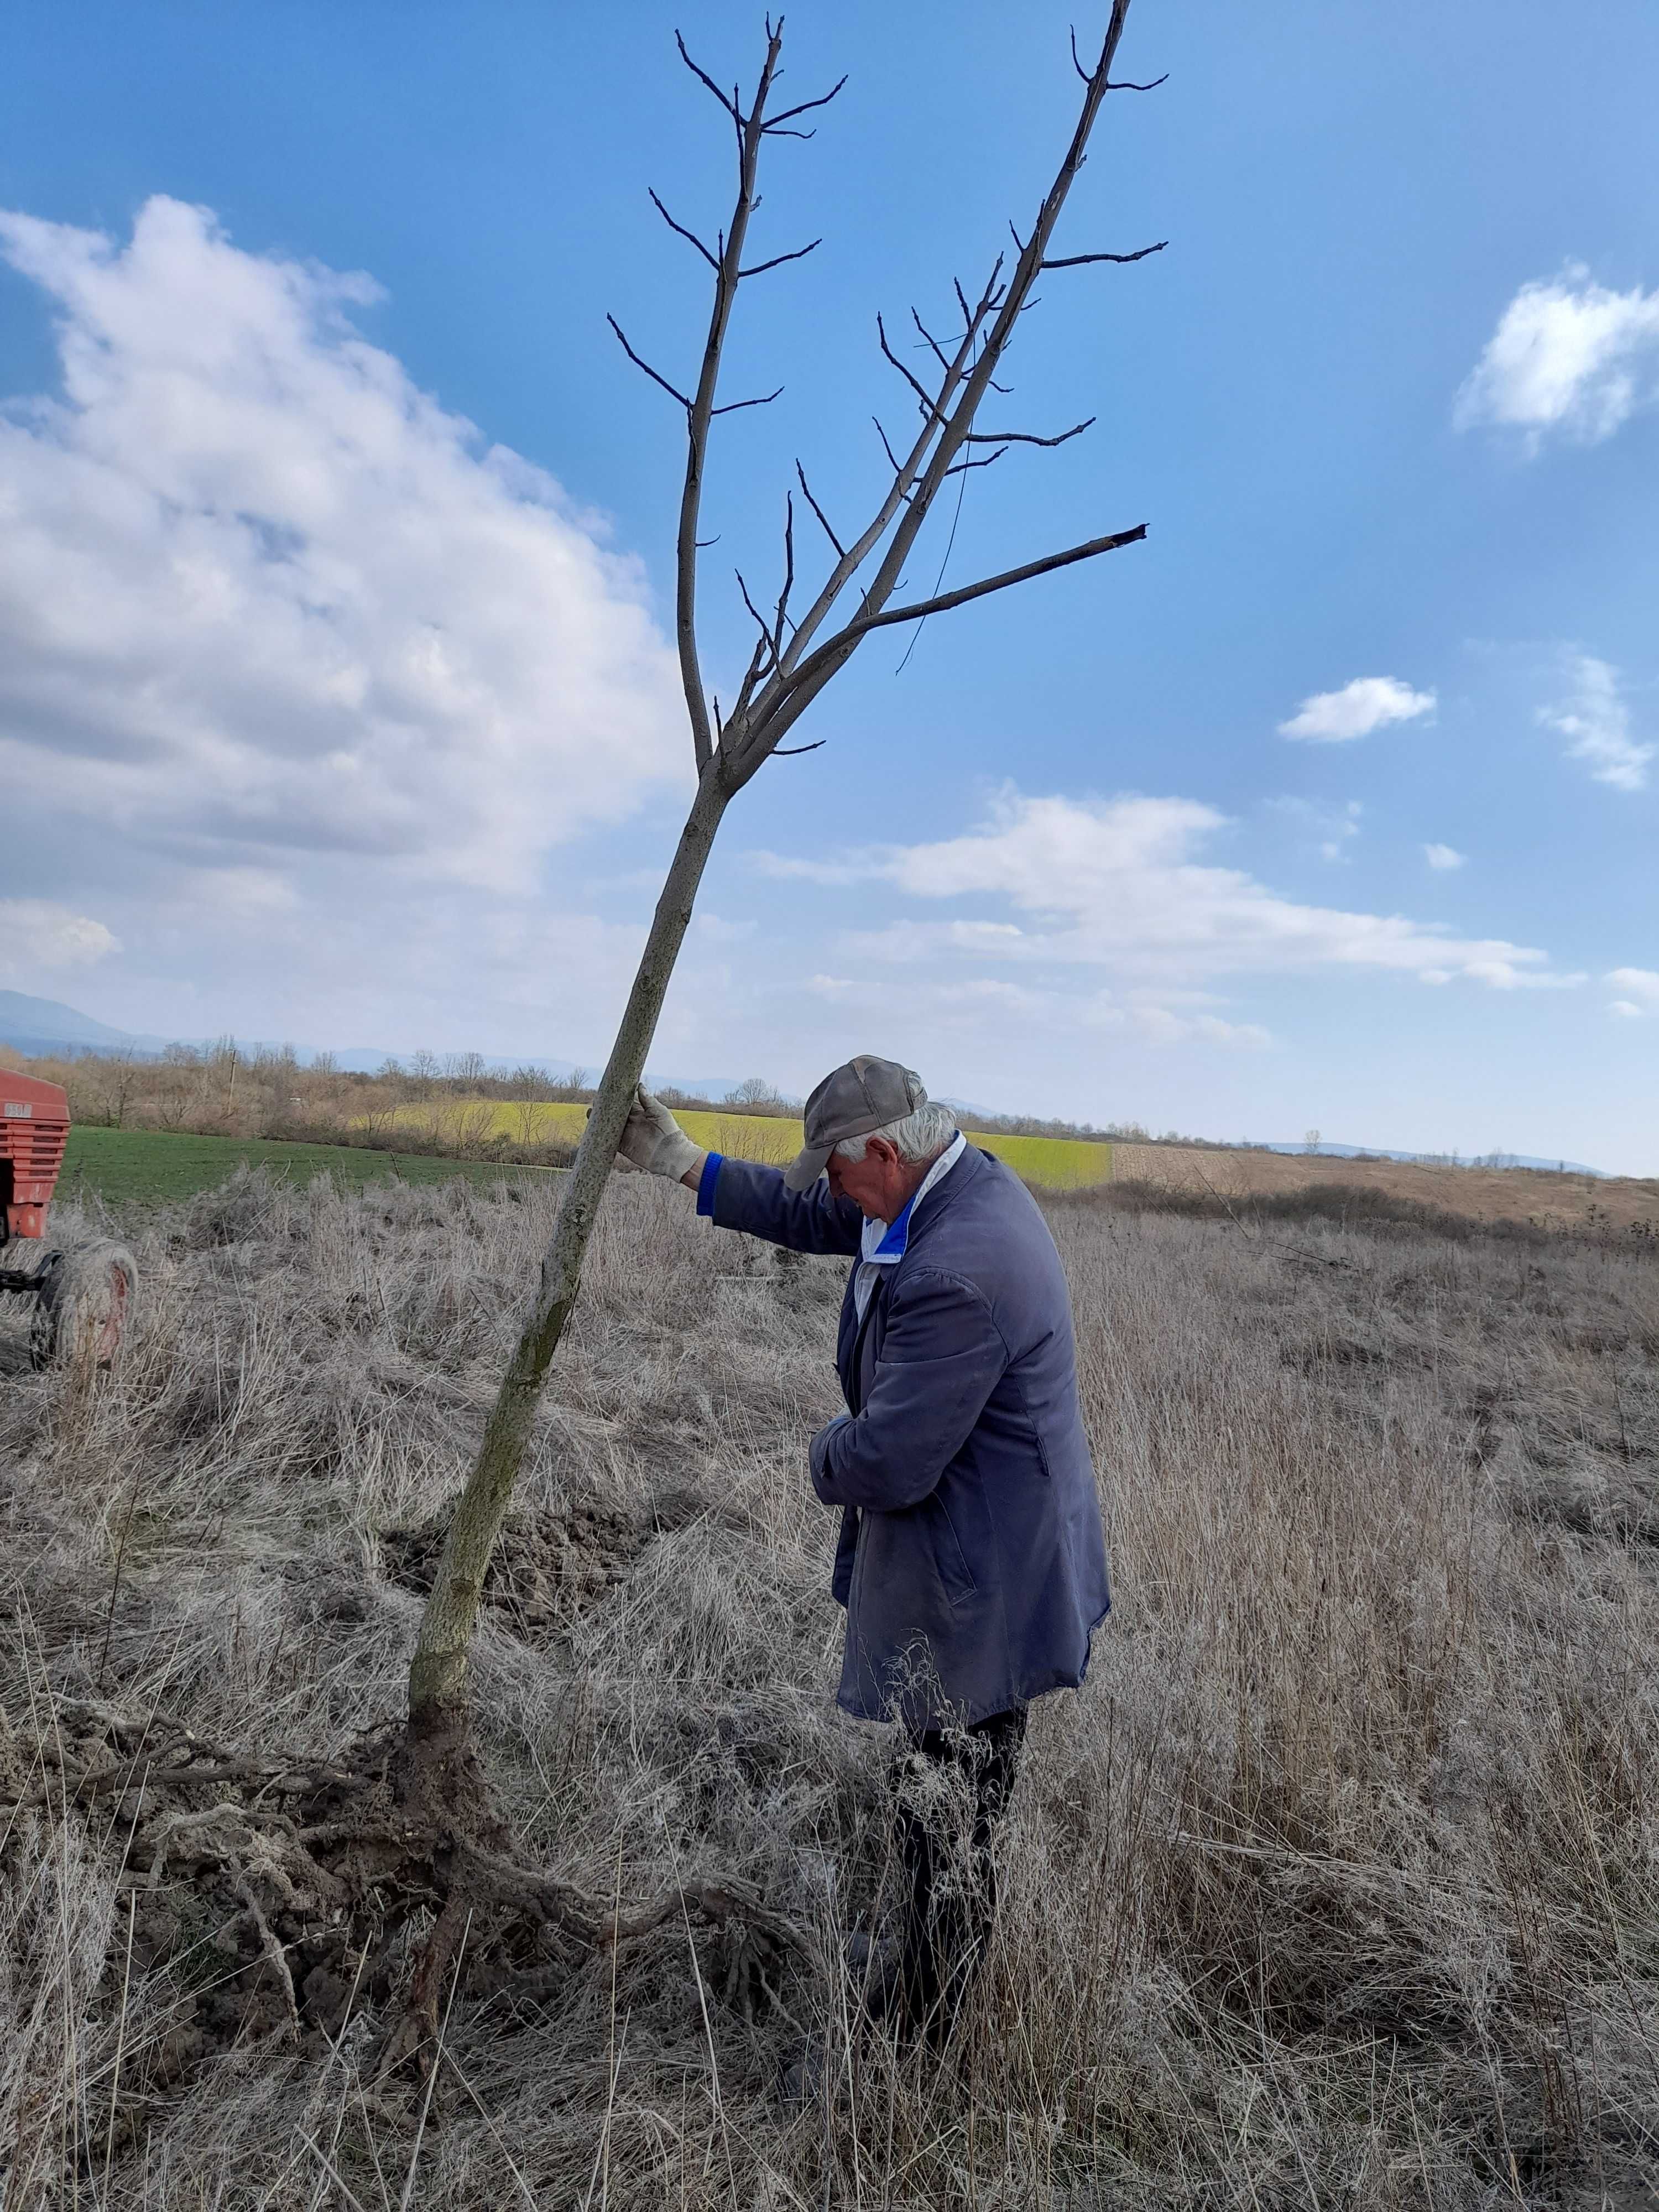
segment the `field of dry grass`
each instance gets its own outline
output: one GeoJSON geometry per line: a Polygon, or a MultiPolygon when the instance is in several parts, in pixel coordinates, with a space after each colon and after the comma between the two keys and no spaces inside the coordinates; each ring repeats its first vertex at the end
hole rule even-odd
{"type": "Polygon", "coordinates": [[[1639,1241],[1659,1239],[1659,1181],[1515,1169],[1274,1153],[1261,1150],[1115,1143],[1113,1177],[1190,1193],[1212,1191],[1231,1199],[1284,1195],[1305,1189],[1358,1188],[1486,1221],[1516,1220],[1554,1230],[1627,1236],[1639,1241]]]}
{"type": "Polygon", "coordinates": [[[838,1272],[710,1231],[680,1192],[629,1177],[612,1186],[477,1656],[477,1692],[500,1800],[547,1863],[600,1895],[649,1893],[693,1865],[748,1879],[818,1942],[817,1958],[757,1985],[735,1929],[674,1920],[609,1957],[559,1960],[454,1997],[430,2091],[372,2078],[386,1978],[362,1964],[289,2000],[259,1929],[277,1914],[279,1873],[255,1865],[228,1910],[215,1887],[212,1793],[53,1796],[58,1748],[146,1740],[187,1760],[183,1727],[230,1756],[330,1755],[398,1704],[430,1534],[475,1438],[553,1202],[542,1188],[280,1191],[252,1177],[136,1225],[147,1299],[131,1354],[112,1376],[28,1372],[21,1323],[0,1326],[0,2202],[10,2207],[921,2207],[1631,2205],[1650,2203],[1659,2112],[1659,1267],[1644,1250],[1301,1224],[1258,1231],[1067,1196],[1049,1209],[1071,1275],[1118,1595],[1084,1692],[1042,1704],[1006,1830],[1000,1936],[960,2039],[941,2066],[848,2035],[830,1963],[836,1930],[881,1909],[885,1743],[834,1711],[839,1618],[826,1593],[833,1530],[801,1474],[804,1438],[834,1405],[828,1355],[838,1272]],[[829,2033],[823,2094],[802,2111],[778,2100],[778,2064],[806,2030],[829,2033]]]}

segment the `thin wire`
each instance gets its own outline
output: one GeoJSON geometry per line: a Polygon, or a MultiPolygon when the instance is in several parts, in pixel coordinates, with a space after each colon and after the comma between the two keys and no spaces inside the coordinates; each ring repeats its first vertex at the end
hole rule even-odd
{"type": "MultiPolygon", "coordinates": [[[[957,501],[938,576],[931,596],[937,596],[939,592],[954,542],[965,495],[968,471],[964,466],[959,485],[957,501]]],[[[896,677],[902,673],[918,642],[927,617],[925,614],[917,623],[902,659],[894,671],[896,677]]]]}

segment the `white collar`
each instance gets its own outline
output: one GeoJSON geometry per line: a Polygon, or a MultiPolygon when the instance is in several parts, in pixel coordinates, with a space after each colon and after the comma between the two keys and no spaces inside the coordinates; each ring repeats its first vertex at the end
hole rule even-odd
{"type": "Polygon", "coordinates": [[[865,1221],[861,1237],[860,1260],[878,1264],[894,1264],[904,1256],[915,1211],[923,1198],[957,1164],[966,1151],[965,1138],[960,1132],[932,1164],[915,1192],[891,1224],[879,1219],[865,1221]]]}

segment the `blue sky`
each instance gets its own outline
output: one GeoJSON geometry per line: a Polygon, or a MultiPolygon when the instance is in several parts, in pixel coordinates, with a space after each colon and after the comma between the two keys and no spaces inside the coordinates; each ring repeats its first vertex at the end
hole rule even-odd
{"type": "MultiPolygon", "coordinates": [[[[823,749],[769,766],[729,815],[653,1060],[660,1066],[761,1073],[796,1091],[860,1048],[907,1058],[936,1090],[996,1105],[1206,1133],[1536,1152],[1659,1173],[1659,648],[1656,645],[1659,181],[1650,156],[1659,17],[1631,0],[1574,22],[1534,4],[1228,9],[1135,0],[1122,64],[1164,89],[1111,100],[1065,222],[1064,251],[1170,244],[1146,263],[1053,277],[1011,363],[1022,425],[1097,424],[1057,455],[1019,452],[969,480],[946,582],[1139,521],[1147,543],[954,615],[868,646],[799,732],[823,749]]],[[[704,272],[645,198],[712,229],[731,195],[720,114],[679,66],[665,7],[64,5],[9,27],[1,136],[0,754],[13,827],[0,896],[7,982],[143,1031],[287,1035],[304,1042],[600,1059],[687,789],[690,750],[666,646],[680,422],[616,350],[606,309],[658,360],[684,370],[701,340],[704,272]]],[[[758,232],[770,252],[823,236],[816,254],[744,289],[727,388],[785,394],[720,426],[708,514],[706,659],[719,682],[746,649],[732,565],[765,588],[794,456],[842,520],[879,495],[873,411],[906,419],[872,318],[943,307],[1036,205],[1073,118],[1066,9],[843,4],[791,11],[786,90],[801,98],[850,73],[813,142],[775,149],[758,232]]],[[[758,21],[721,0],[682,18],[696,52],[724,81],[757,64],[758,21]]]]}

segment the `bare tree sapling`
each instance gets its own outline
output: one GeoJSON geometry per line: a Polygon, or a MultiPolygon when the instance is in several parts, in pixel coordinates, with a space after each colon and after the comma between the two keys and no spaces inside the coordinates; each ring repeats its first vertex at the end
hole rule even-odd
{"type": "Polygon", "coordinates": [[[783,23],[767,21],[765,58],[747,103],[702,70],[678,40],[681,58],[726,115],[735,139],[737,186],[731,215],[712,246],[676,219],[653,191],[650,197],[667,225],[707,262],[712,275],[713,304],[695,383],[685,390],[643,358],[613,318],[612,329],[629,359],[684,412],[688,440],[677,538],[676,636],[697,783],[564,1192],[533,1301],[450,1523],[410,1664],[405,1775],[422,1774],[428,1802],[477,1783],[469,1743],[465,1674],[486,1574],[528,1446],[539,1395],[580,1287],[583,1259],[712,847],[728,805],[773,755],[808,749],[782,744],[809,707],[870,636],[1143,539],[1145,525],[1113,531],[925,599],[893,603],[906,564],[939,495],[962,471],[989,466],[1018,445],[1054,448],[1080,434],[1094,418],[1059,431],[980,427],[979,415],[1042,274],[1091,264],[1136,262],[1162,247],[1054,256],[1050,243],[1109,92],[1151,89],[1110,78],[1130,0],[1116,0],[1093,67],[1071,54],[1084,88],[1075,130],[1027,233],[996,258],[977,296],[954,285],[951,328],[938,336],[910,313],[930,363],[926,378],[912,373],[877,317],[878,349],[904,384],[915,425],[895,446],[877,422],[890,476],[874,514],[856,533],[838,530],[797,462],[798,492],[828,544],[827,573],[799,613],[793,491],[787,498],[779,588],[766,613],[738,580],[757,632],[746,668],[725,712],[705,684],[698,636],[699,525],[713,424],[720,416],[776,398],[720,399],[720,371],[733,310],[744,283],[809,255],[817,242],[747,261],[759,163],[769,139],[811,136],[804,118],[830,104],[841,85],[815,99],[774,108],[783,23]]]}

